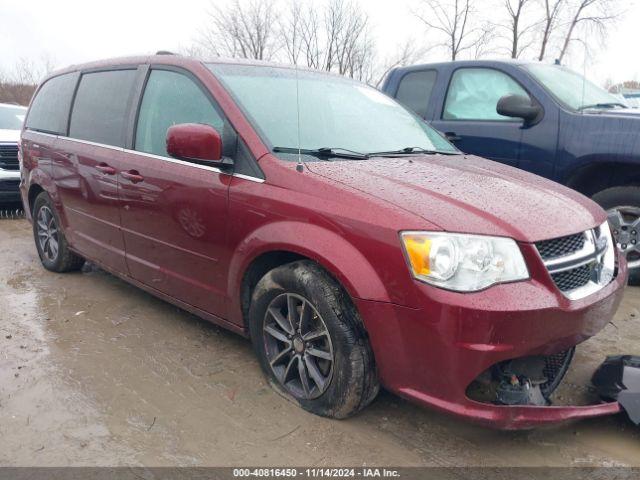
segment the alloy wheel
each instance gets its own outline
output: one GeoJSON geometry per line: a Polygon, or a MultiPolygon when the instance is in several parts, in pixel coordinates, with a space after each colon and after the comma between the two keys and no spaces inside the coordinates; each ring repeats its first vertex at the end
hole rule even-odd
{"type": "Polygon", "coordinates": [[[272,300],[266,311],[263,324],[263,338],[267,359],[275,376],[283,387],[295,397],[309,400],[321,396],[329,386],[333,374],[334,352],[329,332],[324,321],[310,301],[300,295],[289,293],[282,293],[272,300]]]}
{"type": "Polygon", "coordinates": [[[42,253],[48,261],[53,262],[57,259],[59,248],[59,230],[53,213],[49,207],[45,205],[39,209],[36,221],[38,242],[42,253]]]}
{"type": "Polygon", "coordinates": [[[629,268],[634,269],[640,267],[640,207],[625,206],[621,206],[608,210],[608,219],[612,230],[613,236],[618,248],[627,258],[629,268]]]}

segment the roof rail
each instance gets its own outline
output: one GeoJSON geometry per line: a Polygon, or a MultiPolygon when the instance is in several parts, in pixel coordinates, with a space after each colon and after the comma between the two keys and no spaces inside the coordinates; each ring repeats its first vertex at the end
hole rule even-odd
{"type": "Polygon", "coordinates": [[[155,55],[176,55],[175,53],[167,50],[160,50],[156,52],[155,55]]]}

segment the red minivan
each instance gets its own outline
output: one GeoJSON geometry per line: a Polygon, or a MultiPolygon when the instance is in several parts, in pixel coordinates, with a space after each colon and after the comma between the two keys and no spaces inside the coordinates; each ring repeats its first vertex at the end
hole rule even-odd
{"type": "Polygon", "coordinates": [[[343,419],[371,403],[381,386],[413,401],[500,428],[526,428],[545,423],[619,412],[618,402],[584,406],[551,406],[551,395],[568,368],[576,345],[599,331],[612,319],[622,297],[627,271],[624,259],[617,256],[604,210],[580,194],[530,173],[461,153],[424,122],[378,90],[343,77],[263,63],[228,61],[203,62],[170,54],[105,61],[68,68],[45,79],[32,100],[21,139],[21,193],[43,267],[56,273],[80,269],[85,259],[167,301],[250,338],[265,374],[278,392],[315,414],[343,419]]]}

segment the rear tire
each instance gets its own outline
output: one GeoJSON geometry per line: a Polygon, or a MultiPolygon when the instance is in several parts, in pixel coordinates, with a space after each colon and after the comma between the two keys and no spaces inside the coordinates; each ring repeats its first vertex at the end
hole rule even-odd
{"type": "Polygon", "coordinates": [[[591,198],[609,213],[609,220],[614,232],[614,237],[621,251],[625,250],[625,254],[629,263],[629,285],[640,285],[640,228],[640,222],[633,223],[640,219],[640,186],[625,186],[610,188],[597,193],[591,198]],[[620,212],[620,216],[616,215],[615,211],[620,212]]]}
{"type": "Polygon", "coordinates": [[[356,413],[372,402],[379,390],[374,358],[361,319],[347,294],[326,271],[311,261],[298,261],[273,269],[259,281],[253,293],[249,314],[251,339],[262,368],[275,390],[304,409],[317,415],[334,418],[346,418],[356,413]]]}
{"type": "Polygon", "coordinates": [[[61,222],[50,197],[46,192],[41,192],[35,199],[32,213],[34,238],[36,246],[42,265],[48,270],[59,273],[80,270],[85,262],[83,258],[77,255],[69,249],[69,245],[60,226],[61,222]]]}

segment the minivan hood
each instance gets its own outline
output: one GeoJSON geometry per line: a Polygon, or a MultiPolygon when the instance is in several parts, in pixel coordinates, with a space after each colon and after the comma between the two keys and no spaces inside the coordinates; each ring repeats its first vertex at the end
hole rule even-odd
{"type": "Polygon", "coordinates": [[[0,129],[0,142],[19,142],[21,130],[18,130],[0,129]]]}
{"type": "MultiPolygon", "coordinates": [[[[534,242],[580,232],[594,227],[605,221],[607,215],[594,202],[572,190],[533,174],[474,156],[452,155],[428,155],[397,158],[379,158],[362,161],[357,160],[307,163],[308,168],[314,173],[391,203],[417,215],[431,224],[451,232],[470,233],[511,237],[522,242],[534,242]]],[[[400,228],[414,229],[417,225],[408,225],[400,228]]]]}

